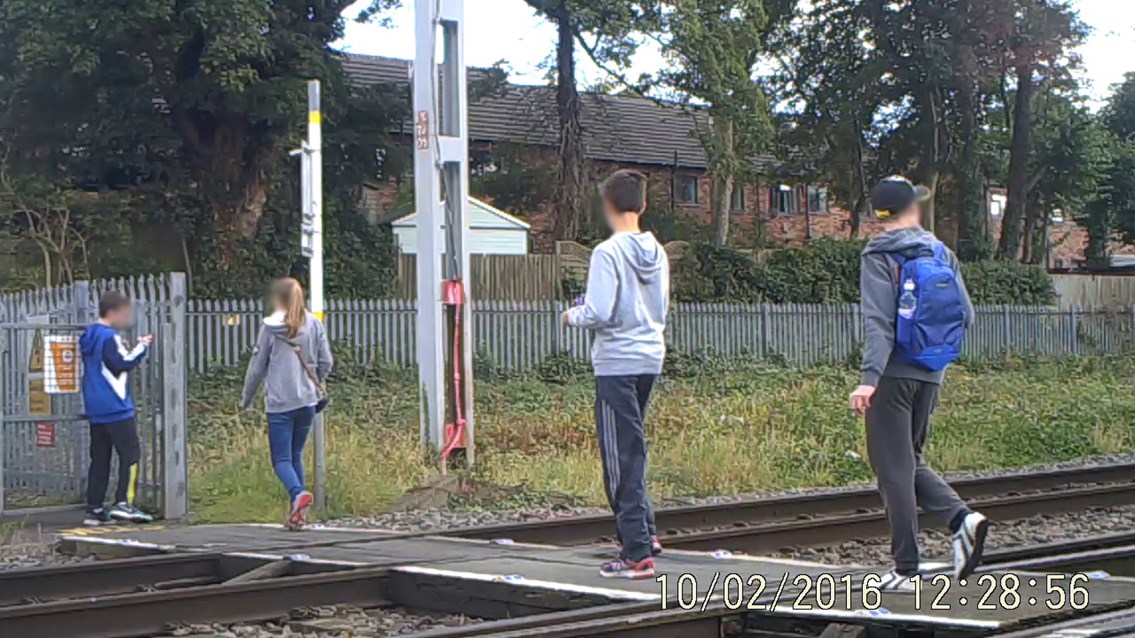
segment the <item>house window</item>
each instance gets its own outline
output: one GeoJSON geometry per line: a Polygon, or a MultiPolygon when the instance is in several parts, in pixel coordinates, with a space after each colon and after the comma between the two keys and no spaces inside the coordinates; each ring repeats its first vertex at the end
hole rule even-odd
{"type": "Polygon", "coordinates": [[[827,188],[783,185],[773,186],[771,191],[770,208],[774,215],[795,215],[803,213],[803,206],[806,202],[808,213],[829,213],[827,188]]]}
{"type": "Polygon", "coordinates": [[[471,175],[477,177],[482,176],[488,173],[496,172],[498,168],[490,151],[485,149],[470,149],[469,156],[470,171],[471,175]]]}
{"type": "Polygon", "coordinates": [[[809,212],[814,213],[824,213],[828,212],[827,189],[823,188],[809,187],[807,190],[807,197],[809,212]]]}
{"type": "Polygon", "coordinates": [[[679,204],[697,204],[699,200],[699,181],[697,176],[693,175],[679,175],[676,179],[676,199],[679,204]]]}
{"type": "Polygon", "coordinates": [[[1007,203],[1007,199],[1004,195],[996,194],[990,195],[989,206],[989,213],[992,218],[997,219],[1001,218],[1004,212],[1007,203]]]}
{"type": "Polygon", "coordinates": [[[797,215],[798,201],[796,190],[787,185],[776,185],[770,188],[770,210],[775,215],[797,215]]]}
{"type": "Polygon", "coordinates": [[[745,211],[745,189],[743,184],[739,183],[735,183],[731,192],[730,203],[730,208],[731,212],[738,213],[745,211]]]}

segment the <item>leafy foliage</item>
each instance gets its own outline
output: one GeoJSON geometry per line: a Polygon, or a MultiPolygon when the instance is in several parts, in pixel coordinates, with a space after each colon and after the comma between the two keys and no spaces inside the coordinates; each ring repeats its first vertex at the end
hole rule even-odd
{"type": "Polygon", "coordinates": [[[1088,223],[1091,240],[1089,248],[1089,261],[1096,265],[1107,265],[1113,231],[1118,233],[1126,244],[1135,244],[1135,72],[1126,74],[1124,83],[1117,86],[1102,114],[1103,123],[1111,138],[1111,164],[1101,182],[1099,196],[1088,208],[1088,223]]]}
{"type": "Polygon", "coordinates": [[[764,0],[671,0],[656,8],[661,34],[661,51],[672,65],[659,73],[658,83],[676,94],[683,103],[707,104],[708,124],[697,132],[708,159],[708,170],[713,181],[712,201],[713,243],[724,246],[728,241],[732,194],[736,182],[752,174],[752,159],[765,152],[772,135],[770,108],[763,89],[753,78],[756,65],[761,58],[768,22],[764,0]]]}
{"type": "MultiPolygon", "coordinates": [[[[774,251],[762,262],[747,253],[705,244],[692,246],[675,270],[673,295],[677,300],[694,302],[799,303],[856,303],[859,299],[860,253],[865,243],[821,240],[804,247],[774,251]]],[[[978,304],[1048,305],[1055,301],[1052,281],[1043,269],[1014,262],[986,262],[963,263],[962,272],[972,298],[978,304]]]]}
{"type": "Polygon", "coordinates": [[[581,105],[576,79],[576,46],[580,48],[598,65],[616,75],[627,66],[637,46],[637,40],[631,37],[640,13],[635,4],[616,0],[526,0],[528,5],[556,27],[557,37],[554,52],[554,59],[559,157],[555,186],[553,237],[558,240],[576,239],[586,234],[590,220],[587,191],[588,175],[584,168],[586,153],[584,146],[581,105]]]}
{"type": "MultiPolygon", "coordinates": [[[[17,179],[30,174],[61,191],[121,192],[125,230],[160,228],[173,242],[159,242],[148,266],[158,270],[164,255],[175,254],[193,275],[194,290],[214,294],[247,292],[248,284],[287,272],[296,248],[279,233],[298,234],[298,213],[286,211],[287,198],[280,193],[295,186],[287,151],[298,144],[306,119],[305,83],[310,77],[324,80],[325,121],[351,120],[347,100],[353,93],[343,79],[338,59],[327,45],[341,37],[347,0],[277,1],[148,0],[75,2],[13,0],[0,5],[0,147],[17,179]]],[[[373,119],[339,139],[343,146],[327,148],[327,161],[361,161],[369,169],[342,168],[354,181],[335,183],[336,170],[328,172],[332,188],[327,215],[351,217],[356,211],[346,192],[358,187],[360,171],[373,176],[379,140],[374,135],[394,113],[387,108],[386,119],[373,119]],[[364,156],[348,146],[369,146],[364,156]]],[[[390,0],[375,0],[368,8],[376,12],[396,4],[390,0]]],[[[77,228],[93,228],[104,220],[75,219],[77,228]]],[[[340,229],[355,227],[349,220],[340,229]]]]}

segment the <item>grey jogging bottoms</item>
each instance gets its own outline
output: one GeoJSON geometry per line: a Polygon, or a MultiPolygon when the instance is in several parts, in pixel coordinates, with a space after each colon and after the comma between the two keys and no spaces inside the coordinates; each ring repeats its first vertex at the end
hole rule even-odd
{"type": "Polygon", "coordinates": [[[870,464],[876,476],[891,528],[892,549],[896,570],[903,574],[912,574],[918,570],[920,559],[918,540],[918,506],[935,515],[946,525],[960,513],[967,511],[966,505],[954,490],[923,461],[923,448],[928,437],[930,417],[937,405],[939,388],[937,384],[917,380],[882,377],[866,413],[866,434],[870,464]]]}

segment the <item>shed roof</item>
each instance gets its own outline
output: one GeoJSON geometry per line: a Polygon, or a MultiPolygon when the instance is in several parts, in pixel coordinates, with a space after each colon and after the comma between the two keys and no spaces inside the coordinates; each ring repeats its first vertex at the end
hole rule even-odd
{"type": "MultiPolygon", "coordinates": [[[[531,225],[520,219],[473,197],[468,197],[469,213],[471,217],[479,212],[502,220],[508,225],[524,231],[530,230],[531,225]]],[[[379,223],[389,223],[393,226],[398,227],[416,226],[416,211],[408,210],[404,207],[389,213],[381,219],[379,223]]]]}

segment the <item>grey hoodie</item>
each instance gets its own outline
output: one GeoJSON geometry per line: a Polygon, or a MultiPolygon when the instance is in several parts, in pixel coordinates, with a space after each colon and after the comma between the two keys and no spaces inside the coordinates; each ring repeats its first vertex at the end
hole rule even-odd
{"type": "Polygon", "coordinates": [[[661,373],[665,356],[664,334],[669,304],[669,265],[665,251],[650,232],[617,233],[596,247],[591,256],[585,302],[568,310],[568,324],[595,331],[591,351],[593,368],[596,376],[623,376],[661,373]]]}
{"type": "Polygon", "coordinates": [[[265,318],[246,374],[240,407],[245,408],[250,406],[261,384],[265,385],[265,410],[270,413],[287,412],[316,404],[319,400],[318,390],[305,371],[298,356],[292,348],[292,344],[299,345],[311,369],[321,382],[325,381],[331,370],[333,363],[328,340],[323,324],[308,312],[304,325],[293,339],[287,339],[287,327],[283,321],[283,313],[277,313],[265,318]]]}
{"type": "MultiPolygon", "coordinates": [[[[897,309],[899,264],[894,256],[921,247],[928,247],[937,241],[933,234],[921,228],[904,228],[884,232],[871,240],[862,252],[860,286],[865,339],[861,370],[861,384],[876,387],[881,377],[910,379],[940,384],[945,371],[932,371],[906,362],[896,353],[894,344],[897,309]]],[[[975,311],[959,271],[958,280],[965,305],[966,325],[972,327],[975,311]]],[[[947,259],[953,268],[958,269],[958,261],[953,252],[946,249],[947,259]]]]}

